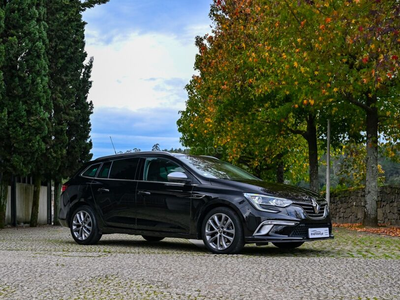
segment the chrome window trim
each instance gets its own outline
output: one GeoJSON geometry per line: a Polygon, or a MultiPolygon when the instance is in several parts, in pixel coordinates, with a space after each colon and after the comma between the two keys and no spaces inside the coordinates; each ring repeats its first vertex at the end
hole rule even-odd
{"type": "Polygon", "coordinates": [[[105,180],[112,181],[120,181],[137,182],[155,183],[156,183],[168,185],[183,186],[186,184],[184,183],[171,182],[157,181],[148,181],[142,180],[124,179],[104,178],[92,177],[82,176],[80,177],[91,179],[105,180]]]}

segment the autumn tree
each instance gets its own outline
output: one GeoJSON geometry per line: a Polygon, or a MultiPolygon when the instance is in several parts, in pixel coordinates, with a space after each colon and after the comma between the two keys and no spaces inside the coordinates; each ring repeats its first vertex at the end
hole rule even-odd
{"type": "MultiPolygon", "coordinates": [[[[399,103],[398,58],[399,52],[400,4],[396,1],[373,1],[369,0],[351,1],[333,1],[282,1],[279,5],[286,8],[286,14],[280,15],[278,26],[287,34],[280,39],[282,46],[291,50],[286,53],[289,60],[290,75],[286,76],[289,83],[298,82],[296,92],[313,99],[324,99],[336,105],[343,103],[351,104],[364,118],[363,122],[353,122],[352,127],[365,126],[358,129],[365,132],[366,148],[366,204],[364,225],[377,225],[378,173],[378,130],[384,135],[389,134],[389,139],[396,137],[398,127],[399,103]],[[310,91],[310,85],[315,87],[310,91]]],[[[346,112],[340,109],[340,115],[346,112]]]]}
{"type": "MultiPolygon", "coordinates": [[[[214,155],[248,167],[256,175],[264,177],[272,170],[281,174],[277,176],[278,181],[283,181],[283,161],[288,152],[285,146],[290,139],[279,134],[271,138],[272,121],[264,113],[263,107],[271,100],[272,96],[258,97],[252,93],[252,82],[253,66],[247,66],[243,58],[243,51],[242,32],[237,30],[241,25],[228,18],[218,19],[217,7],[213,6],[210,14],[216,23],[213,35],[206,35],[205,37],[196,39],[196,44],[199,49],[199,54],[196,58],[195,68],[199,71],[199,75],[194,77],[186,87],[189,97],[186,110],[182,111],[178,126],[182,136],[181,140],[183,144],[190,147],[192,153],[214,155]]],[[[273,128],[278,130],[279,124],[273,128]]]]}
{"type": "MultiPolygon", "coordinates": [[[[312,190],[319,190],[318,175],[318,138],[324,136],[326,127],[317,125],[326,123],[328,118],[332,118],[336,137],[343,138],[355,115],[347,105],[347,113],[338,118],[331,117],[340,107],[344,110],[345,103],[331,105],[326,97],[317,100],[313,96],[314,82],[306,78],[294,80],[291,77],[292,68],[296,69],[299,63],[294,61],[288,54],[293,46],[283,38],[293,39],[293,34],[288,35],[289,27],[294,25],[288,21],[288,25],[281,26],[280,18],[287,15],[287,7],[279,3],[246,0],[240,1],[216,1],[211,9],[210,16],[214,23],[213,34],[197,39],[196,43],[199,49],[199,54],[196,58],[195,68],[199,71],[199,75],[194,76],[187,88],[189,97],[187,107],[178,123],[182,136],[182,142],[192,147],[205,142],[229,149],[229,159],[249,157],[254,161],[244,163],[257,165],[263,162],[267,167],[277,163],[277,168],[287,158],[297,166],[304,160],[301,156],[304,143],[300,142],[299,136],[307,142],[310,186],[312,190]],[[296,87],[301,84],[307,85],[308,89],[299,92],[296,87]],[[293,159],[288,155],[297,155],[297,162],[293,159]]],[[[303,57],[302,61],[307,61],[308,57],[303,57]]]]}
{"type": "MultiPolygon", "coordinates": [[[[398,139],[399,93],[398,89],[399,5],[398,1],[373,1],[369,0],[345,1],[272,1],[262,0],[223,1],[215,0],[210,14],[215,24],[215,30],[200,49],[200,57],[204,57],[205,72],[199,72],[203,92],[197,95],[205,103],[208,95],[217,91],[220,103],[214,103],[218,114],[230,107],[239,109],[229,111],[230,115],[250,110],[255,99],[266,99],[274,93],[263,107],[259,106],[257,113],[268,110],[269,117],[276,115],[287,132],[298,133],[308,141],[311,187],[316,190],[315,177],[318,164],[315,136],[323,136],[321,130],[329,117],[332,121],[333,137],[340,139],[351,139],[354,135],[364,138],[367,146],[366,181],[366,206],[365,225],[376,225],[376,211],[378,168],[377,162],[378,130],[387,142],[395,145],[398,139]],[[208,53],[217,53],[220,48],[227,59],[217,55],[206,57],[208,53]],[[213,39],[224,41],[216,48],[213,39]],[[236,90],[241,91],[242,97],[234,97],[236,90]],[[212,74],[209,79],[205,78],[206,73],[212,74]],[[221,97],[226,90],[230,92],[221,97]]],[[[268,118],[268,124],[275,118],[268,118]]]]}

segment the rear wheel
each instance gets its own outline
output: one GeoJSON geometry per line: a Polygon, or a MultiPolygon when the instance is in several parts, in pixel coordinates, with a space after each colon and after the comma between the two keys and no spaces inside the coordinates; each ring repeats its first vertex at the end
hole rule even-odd
{"type": "Polygon", "coordinates": [[[73,213],[70,225],[71,234],[74,239],[78,244],[87,245],[96,244],[100,239],[102,235],[99,231],[97,224],[97,220],[93,211],[89,206],[82,206],[75,210],[75,212],[73,213]]]}
{"type": "Polygon", "coordinates": [[[239,253],[242,249],[244,245],[244,238],[242,225],[240,219],[234,211],[225,207],[219,207],[210,211],[205,218],[202,225],[202,236],[206,247],[212,252],[218,254],[228,254],[239,253]]]}
{"type": "Polygon", "coordinates": [[[164,237],[148,236],[143,235],[142,237],[147,241],[150,242],[158,242],[164,239],[164,237]]]}
{"type": "Polygon", "coordinates": [[[303,242],[284,242],[280,243],[273,243],[273,245],[281,249],[293,249],[299,247],[305,243],[303,242]]]}

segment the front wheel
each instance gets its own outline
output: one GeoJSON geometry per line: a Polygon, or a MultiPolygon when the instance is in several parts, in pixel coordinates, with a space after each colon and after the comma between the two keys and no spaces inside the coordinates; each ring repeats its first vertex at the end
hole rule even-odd
{"type": "Polygon", "coordinates": [[[78,244],[87,245],[96,244],[100,239],[102,235],[99,231],[97,224],[97,220],[93,211],[89,206],[82,206],[75,210],[72,216],[72,219],[70,225],[71,234],[74,239],[78,244]]]}
{"type": "Polygon", "coordinates": [[[234,211],[225,207],[219,207],[210,211],[205,218],[202,225],[202,235],[205,246],[212,252],[218,254],[228,254],[239,253],[242,249],[244,245],[244,237],[242,225],[240,219],[234,211]]]}
{"type": "Polygon", "coordinates": [[[284,242],[280,243],[273,243],[273,245],[281,249],[293,249],[299,247],[305,243],[303,242],[284,242]]]}

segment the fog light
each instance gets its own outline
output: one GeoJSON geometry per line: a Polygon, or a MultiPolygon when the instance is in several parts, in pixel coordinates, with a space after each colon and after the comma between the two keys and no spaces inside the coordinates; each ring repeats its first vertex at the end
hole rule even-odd
{"type": "Polygon", "coordinates": [[[267,235],[271,229],[272,229],[273,225],[262,225],[258,230],[257,229],[255,233],[253,234],[256,235],[267,235]]]}
{"type": "Polygon", "coordinates": [[[254,236],[258,236],[267,235],[275,225],[278,226],[295,226],[299,223],[297,222],[287,221],[273,220],[269,220],[261,223],[257,228],[253,234],[254,236]]]}

